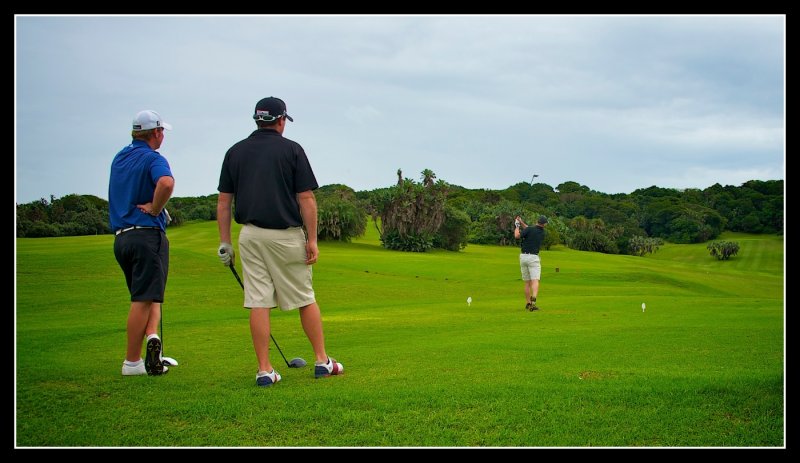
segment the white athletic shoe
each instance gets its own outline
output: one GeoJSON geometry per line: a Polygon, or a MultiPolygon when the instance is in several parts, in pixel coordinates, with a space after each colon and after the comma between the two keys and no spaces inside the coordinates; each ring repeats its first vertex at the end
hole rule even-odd
{"type": "Polygon", "coordinates": [[[122,366],[122,375],[125,376],[146,375],[147,373],[146,368],[145,370],[144,362],[140,361],[137,366],[130,366],[124,362],[122,366]]]}

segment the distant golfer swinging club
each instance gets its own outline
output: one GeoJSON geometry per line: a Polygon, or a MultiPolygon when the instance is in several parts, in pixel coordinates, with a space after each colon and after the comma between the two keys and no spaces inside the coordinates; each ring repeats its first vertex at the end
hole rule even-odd
{"type": "Polygon", "coordinates": [[[516,239],[521,239],[521,251],[519,259],[522,277],[525,285],[526,310],[533,311],[540,309],[536,304],[539,288],[541,273],[541,265],[539,255],[540,249],[546,233],[544,227],[548,222],[547,218],[543,215],[538,218],[537,223],[534,227],[529,227],[518,215],[515,219],[515,228],[514,235],[516,239]]]}

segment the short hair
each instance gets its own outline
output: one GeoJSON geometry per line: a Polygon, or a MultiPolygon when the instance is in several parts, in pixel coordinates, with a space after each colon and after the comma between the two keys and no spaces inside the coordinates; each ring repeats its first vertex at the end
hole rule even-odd
{"type": "Polygon", "coordinates": [[[277,124],[280,119],[281,118],[276,118],[272,121],[256,120],[256,125],[257,123],[258,128],[262,128],[271,127],[277,124]]]}
{"type": "Polygon", "coordinates": [[[152,128],[154,129],[140,130],[132,130],[131,135],[134,140],[138,140],[147,141],[155,136],[155,132],[158,130],[165,130],[162,128],[152,128]]]}

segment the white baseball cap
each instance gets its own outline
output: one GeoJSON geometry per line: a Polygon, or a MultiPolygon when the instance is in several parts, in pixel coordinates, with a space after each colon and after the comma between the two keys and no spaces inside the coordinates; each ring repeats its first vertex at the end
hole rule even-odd
{"type": "Polygon", "coordinates": [[[132,129],[138,131],[154,129],[161,127],[168,130],[172,129],[171,124],[164,122],[160,115],[156,112],[151,110],[143,110],[138,113],[134,119],[132,125],[132,129]]]}

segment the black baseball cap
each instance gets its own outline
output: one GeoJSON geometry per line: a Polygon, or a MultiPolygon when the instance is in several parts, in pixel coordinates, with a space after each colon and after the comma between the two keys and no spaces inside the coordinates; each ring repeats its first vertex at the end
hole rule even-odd
{"type": "Polygon", "coordinates": [[[547,224],[548,222],[548,220],[546,216],[542,215],[540,215],[537,222],[540,224],[547,224]]]}
{"type": "Polygon", "coordinates": [[[286,113],[286,105],[283,100],[275,97],[267,97],[262,99],[256,104],[253,116],[253,119],[262,121],[271,122],[281,117],[286,117],[288,120],[293,122],[293,118],[286,113]]]}

